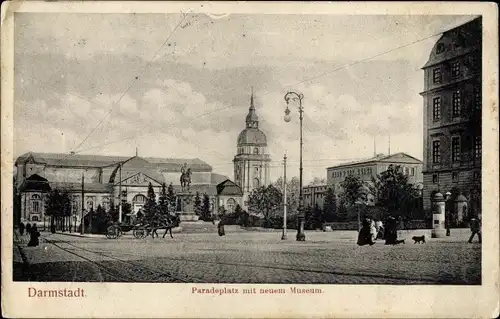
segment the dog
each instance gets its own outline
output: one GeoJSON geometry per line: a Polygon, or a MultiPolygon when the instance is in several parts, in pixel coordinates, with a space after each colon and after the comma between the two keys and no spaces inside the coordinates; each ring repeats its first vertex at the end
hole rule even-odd
{"type": "Polygon", "coordinates": [[[401,244],[405,244],[405,240],[403,239],[399,240],[397,240],[395,241],[395,245],[401,244]]]}
{"type": "Polygon", "coordinates": [[[413,236],[412,239],[414,240],[414,244],[419,243],[426,243],[425,239],[425,235],[421,235],[423,236],[413,236]]]}

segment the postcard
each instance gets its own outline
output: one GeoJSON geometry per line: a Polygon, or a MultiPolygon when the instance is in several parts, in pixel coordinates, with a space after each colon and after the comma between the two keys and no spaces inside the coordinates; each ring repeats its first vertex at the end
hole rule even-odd
{"type": "Polygon", "coordinates": [[[95,2],[2,2],[1,82],[2,128],[2,316],[36,318],[256,318],[497,317],[499,312],[498,8],[494,3],[364,2],[95,2]]]}

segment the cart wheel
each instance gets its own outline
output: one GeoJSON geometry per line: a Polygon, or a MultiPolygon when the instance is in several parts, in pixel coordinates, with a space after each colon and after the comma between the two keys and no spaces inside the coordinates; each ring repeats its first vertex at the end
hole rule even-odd
{"type": "Polygon", "coordinates": [[[133,232],[133,236],[138,239],[141,239],[146,237],[147,236],[147,232],[145,228],[143,227],[136,227],[138,228],[134,228],[133,232]]]}
{"type": "Polygon", "coordinates": [[[118,231],[117,227],[113,226],[109,226],[107,229],[106,236],[108,239],[116,239],[118,236],[118,231]]]}

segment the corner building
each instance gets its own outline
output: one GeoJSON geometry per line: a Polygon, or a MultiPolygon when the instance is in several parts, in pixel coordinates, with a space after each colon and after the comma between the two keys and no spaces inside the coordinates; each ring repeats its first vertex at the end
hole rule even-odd
{"type": "Polygon", "coordinates": [[[424,209],[430,214],[432,197],[438,190],[443,194],[450,192],[452,201],[461,195],[466,197],[469,208],[469,215],[480,214],[481,208],[481,154],[482,136],[481,131],[482,123],[481,119],[482,99],[481,63],[482,55],[482,24],[481,17],[445,32],[433,47],[427,62],[423,67],[424,73],[424,89],[422,93],[424,105],[424,118],[423,191],[424,209]]]}
{"type": "Polygon", "coordinates": [[[247,201],[250,193],[255,189],[261,186],[265,186],[269,185],[270,177],[270,156],[267,152],[267,141],[266,134],[259,129],[259,120],[255,110],[253,93],[252,92],[249,111],[246,117],[246,127],[239,135],[237,141],[237,152],[233,160],[234,166],[234,180],[237,185],[240,186],[243,192],[243,207],[247,208],[247,201]]]}

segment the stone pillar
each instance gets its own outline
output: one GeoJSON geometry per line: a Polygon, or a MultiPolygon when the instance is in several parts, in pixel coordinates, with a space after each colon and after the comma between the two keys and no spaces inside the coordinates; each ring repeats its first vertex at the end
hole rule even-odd
{"type": "Polygon", "coordinates": [[[457,214],[457,222],[459,223],[463,222],[463,218],[467,218],[468,210],[468,202],[466,197],[462,194],[460,194],[455,200],[455,207],[457,214]]]}
{"type": "Polygon", "coordinates": [[[433,228],[431,234],[431,238],[441,238],[446,236],[445,219],[445,200],[442,194],[437,192],[432,199],[433,205],[433,228]]]}

